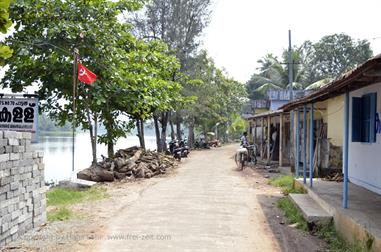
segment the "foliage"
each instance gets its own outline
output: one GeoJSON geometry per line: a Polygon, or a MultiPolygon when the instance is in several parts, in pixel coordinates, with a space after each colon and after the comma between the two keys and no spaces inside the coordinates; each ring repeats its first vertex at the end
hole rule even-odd
{"type": "MultiPolygon", "coordinates": [[[[250,79],[247,83],[247,90],[249,94],[249,99],[261,99],[265,98],[268,91],[272,89],[284,89],[288,87],[288,67],[286,63],[287,61],[287,55],[283,54],[282,61],[272,54],[267,54],[257,62],[261,65],[257,69],[258,73],[253,74],[250,79]]],[[[301,78],[300,67],[295,67],[293,72],[294,80],[293,87],[301,86],[298,83],[301,78]]],[[[292,57],[293,61],[297,61],[300,55],[296,52],[292,52],[292,57]]]]}
{"type": "MultiPolygon", "coordinates": [[[[209,10],[210,0],[195,1],[191,0],[152,0],[146,5],[143,11],[134,15],[130,20],[135,25],[134,31],[137,36],[146,40],[159,39],[165,42],[168,46],[170,51],[174,52],[180,64],[180,70],[172,74],[172,81],[179,81],[186,89],[188,81],[192,81],[188,77],[183,74],[187,72],[190,59],[198,47],[200,42],[198,39],[209,20],[210,11],[209,10]]],[[[172,131],[172,136],[174,136],[173,123],[175,121],[177,128],[177,136],[181,139],[181,124],[184,120],[184,110],[187,110],[190,105],[195,100],[193,95],[189,96],[179,96],[172,108],[166,111],[160,110],[156,111],[154,115],[154,123],[157,140],[158,150],[166,150],[167,124],[170,123],[172,131]],[[161,131],[159,128],[160,123],[161,131]]],[[[173,97],[177,97],[174,93],[173,97]]]]}
{"type": "MultiPolygon", "coordinates": [[[[316,43],[309,41],[305,41],[299,46],[294,46],[291,55],[293,65],[293,85],[294,89],[304,89],[313,84],[318,85],[327,83],[323,80],[331,80],[338,77],[345,72],[354,68],[358,65],[364,62],[373,55],[368,40],[355,40],[349,36],[344,34],[332,34],[324,37],[316,43]],[[316,83],[322,81],[322,83],[316,83]]],[[[288,83],[288,51],[284,49],[281,59],[270,53],[266,55],[258,61],[260,65],[247,83],[247,89],[250,99],[265,99],[268,89],[283,89],[287,87],[288,83]]]]}
{"type": "Polygon", "coordinates": [[[122,13],[138,9],[141,5],[139,0],[126,0],[114,1],[98,0],[86,1],[78,0],[72,1],[54,0],[40,1],[34,0],[30,1],[17,2],[12,8],[16,32],[12,38],[7,39],[7,43],[13,47],[18,57],[8,61],[10,68],[6,75],[4,86],[9,86],[16,91],[22,90],[25,86],[34,85],[39,85],[38,95],[42,101],[41,108],[62,125],[68,121],[73,121],[72,100],[72,53],[77,47],[82,63],[99,76],[96,82],[90,87],[83,84],[79,85],[75,115],[77,125],[81,125],[83,129],[91,129],[91,116],[98,120],[106,127],[106,134],[99,136],[99,142],[107,144],[109,156],[114,154],[113,147],[117,139],[125,136],[133,126],[132,121],[126,122],[125,117],[133,117],[147,118],[153,109],[165,109],[169,107],[180,88],[178,84],[169,79],[178,68],[177,60],[169,54],[167,47],[162,43],[155,41],[147,43],[132,36],[130,32],[130,24],[118,22],[118,16],[122,13]]]}
{"type": "Polygon", "coordinates": [[[244,132],[247,127],[246,122],[238,113],[235,113],[231,115],[231,122],[232,122],[229,128],[229,131],[232,138],[235,139],[239,138],[243,131],[244,132]]]}
{"type": "Polygon", "coordinates": [[[307,223],[303,217],[303,216],[290,199],[286,197],[280,199],[277,203],[278,207],[283,210],[283,211],[285,215],[288,219],[291,225],[292,224],[297,224],[297,228],[298,228],[302,230],[307,231],[307,223]]]}
{"type": "Polygon", "coordinates": [[[373,54],[368,40],[355,40],[346,34],[340,33],[342,34],[336,34],[325,36],[313,45],[313,54],[309,71],[313,71],[316,75],[315,79],[308,80],[311,83],[324,78],[337,78],[342,74],[352,69],[369,59],[373,54]]]}
{"type": "MultiPolygon", "coordinates": [[[[0,2],[0,32],[4,34],[7,33],[8,29],[12,24],[12,22],[9,18],[9,12],[10,0],[3,0],[1,1],[0,2]]],[[[13,50],[8,46],[1,44],[0,45],[0,66],[4,66],[4,60],[9,58],[12,56],[13,50]]]]}
{"type": "Polygon", "coordinates": [[[225,132],[228,127],[236,118],[232,115],[239,113],[243,104],[246,94],[244,86],[232,79],[226,77],[223,72],[216,67],[205,51],[201,51],[199,54],[189,60],[188,68],[186,73],[189,77],[190,80],[185,84],[183,84],[184,88],[183,92],[185,97],[197,97],[197,102],[186,109],[187,123],[190,125],[198,127],[201,132],[214,131],[214,127],[218,123],[220,124],[219,129],[225,132]]]}
{"type": "Polygon", "coordinates": [[[299,188],[295,186],[294,178],[292,176],[286,175],[282,175],[280,176],[272,177],[269,181],[268,183],[271,185],[278,187],[280,187],[283,193],[287,195],[287,194],[292,193],[305,193],[304,189],[303,188],[299,188]]]}
{"type": "Polygon", "coordinates": [[[136,14],[132,19],[132,23],[136,26],[134,30],[139,38],[154,39],[159,39],[164,41],[169,47],[169,49],[174,51],[183,69],[188,59],[187,58],[198,48],[200,42],[197,38],[199,37],[209,21],[210,9],[209,11],[210,0],[192,1],[194,0],[153,0],[148,3],[141,15],[136,14]]]}

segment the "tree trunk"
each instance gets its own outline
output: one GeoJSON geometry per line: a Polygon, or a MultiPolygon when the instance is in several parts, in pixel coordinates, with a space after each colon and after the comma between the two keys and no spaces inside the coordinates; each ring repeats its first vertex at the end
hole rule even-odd
{"type": "Polygon", "coordinates": [[[98,116],[95,112],[94,114],[94,144],[95,148],[93,150],[93,155],[95,158],[96,160],[97,154],[97,142],[98,126],[98,116]]]}
{"type": "Polygon", "coordinates": [[[89,109],[87,106],[86,111],[86,115],[89,126],[89,131],[91,144],[92,150],[92,165],[95,165],[97,163],[96,148],[96,140],[95,136],[92,122],[89,109]]]}
{"type": "Polygon", "coordinates": [[[135,120],[137,130],[137,134],[139,141],[140,147],[142,147],[143,143],[142,145],[141,137],[140,122],[140,120],[138,119],[135,120]]]}
{"type": "Polygon", "coordinates": [[[108,157],[108,158],[112,159],[114,156],[114,144],[112,135],[114,131],[113,127],[114,125],[114,120],[113,115],[112,115],[110,110],[109,109],[109,105],[107,102],[106,106],[106,110],[104,116],[104,124],[107,134],[106,132],[107,139],[105,142],[107,143],[108,157]]]}
{"type": "Polygon", "coordinates": [[[167,151],[166,137],[167,133],[167,126],[168,122],[169,114],[168,112],[162,112],[161,115],[161,139],[160,137],[161,152],[163,152],[167,151]]]}
{"type": "Polygon", "coordinates": [[[191,120],[189,126],[188,142],[189,147],[192,148],[193,148],[195,139],[194,134],[194,118],[191,118],[191,120]]]}
{"type": "Polygon", "coordinates": [[[144,125],[144,121],[142,120],[140,120],[141,128],[142,145],[142,147],[145,151],[146,149],[145,142],[145,138],[144,125]]]}
{"type": "Polygon", "coordinates": [[[175,136],[176,138],[175,134],[174,127],[172,120],[169,120],[170,124],[171,132],[171,139],[174,140],[175,140],[175,136]]]}
{"type": "Polygon", "coordinates": [[[181,124],[181,115],[180,111],[177,111],[176,114],[176,125],[177,139],[181,140],[182,139],[181,124]]]}
{"type": "Polygon", "coordinates": [[[162,151],[160,147],[161,147],[160,142],[160,130],[159,125],[158,118],[157,114],[154,113],[153,117],[154,121],[155,133],[156,137],[157,151],[160,152],[162,151]]]}
{"type": "Polygon", "coordinates": [[[107,145],[108,151],[108,156],[111,160],[114,156],[114,145],[113,141],[108,141],[107,145]]]}
{"type": "Polygon", "coordinates": [[[136,123],[138,134],[137,134],[139,139],[140,145],[140,147],[144,149],[145,151],[145,147],[144,132],[144,124],[143,120],[139,119],[136,119],[136,123]]]}

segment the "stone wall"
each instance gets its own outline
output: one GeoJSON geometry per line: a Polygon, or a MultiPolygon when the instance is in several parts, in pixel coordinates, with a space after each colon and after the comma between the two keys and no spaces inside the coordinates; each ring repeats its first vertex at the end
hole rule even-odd
{"type": "Polygon", "coordinates": [[[31,133],[8,131],[0,131],[0,250],[4,245],[17,238],[29,230],[43,224],[46,220],[46,200],[44,178],[44,166],[42,161],[43,155],[34,151],[31,146],[31,133]]]}

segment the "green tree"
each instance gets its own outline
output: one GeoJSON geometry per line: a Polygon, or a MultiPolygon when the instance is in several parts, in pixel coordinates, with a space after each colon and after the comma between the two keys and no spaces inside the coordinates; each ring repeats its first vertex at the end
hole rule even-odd
{"type": "Polygon", "coordinates": [[[245,89],[244,85],[226,77],[223,72],[216,67],[212,59],[210,59],[205,51],[201,51],[198,55],[189,61],[189,67],[187,73],[189,80],[184,90],[184,95],[188,97],[193,97],[198,100],[186,110],[186,121],[189,127],[189,141],[192,146],[194,138],[194,131],[197,130],[204,133],[214,130],[217,123],[221,124],[220,129],[226,129],[232,122],[232,114],[240,112],[243,103],[243,99],[246,95],[245,89]]]}
{"type": "MultiPolygon", "coordinates": [[[[254,73],[246,84],[246,88],[250,99],[265,99],[268,91],[272,89],[284,89],[288,87],[288,55],[286,50],[283,53],[282,59],[280,60],[272,54],[268,54],[264,56],[264,57],[257,61],[260,65],[257,69],[258,73],[254,73]]],[[[298,83],[301,81],[303,75],[302,67],[298,64],[293,64],[293,74],[294,78],[293,87],[298,89],[302,87],[302,84],[298,83]]],[[[292,62],[297,63],[300,61],[301,55],[299,50],[293,50],[292,55],[292,62]]]]}
{"type": "MultiPolygon", "coordinates": [[[[80,0],[71,1],[57,0],[49,0],[43,1],[31,0],[18,2],[11,7],[16,30],[15,35],[5,41],[15,49],[17,57],[8,61],[10,68],[5,77],[4,86],[9,86],[16,91],[21,91],[24,87],[35,84],[39,86],[38,95],[42,101],[41,108],[62,124],[68,120],[73,121],[72,100],[72,69],[73,61],[71,53],[77,47],[82,62],[98,76],[96,82],[90,87],[81,83],[78,90],[76,116],[77,125],[81,125],[85,129],[90,129],[90,135],[93,146],[96,145],[96,134],[92,130],[92,117],[104,125],[106,133],[100,136],[98,141],[107,144],[109,157],[113,156],[115,143],[118,138],[125,137],[127,133],[133,126],[133,121],[124,119],[128,117],[145,117],[152,106],[159,108],[168,102],[160,99],[168,96],[168,89],[175,89],[176,85],[166,79],[168,73],[177,68],[177,61],[168,55],[164,46],[154,43],[148,44],[133,37],[130,32],[130,24],[118,22],[118,17],[122,12],[133,11],[141,7],[140,1],[128,0],[113,1],[99,0],[86,1],[80,0]],[[157,99],[146,100],[152,94],[156,94],[157,99]],[[161,66],[157,67],[160,62],[161,66]]],[[[97,157],[93,154],[93,160],[97,157]]]]}
{"type": "MultiPolygon", "coordinates": [[[[4,34],[7,33],[8,29],[12,24],[12,22],[9,18],[9,12],[10,0],[3,0],[1,1],[0,2],[0,32],[4,34]]],[[[5,62],[4,61],[12,56],[13,50],[8,46],[1,44],[0,45],[0,66],[3,66],[5,62]]]]}
{"type": "MultiPolygon", "coordinates": [[[[313,84],[310,89],[322,86],[330,80],[335,78],[364,62],[373,55],[368,40],[355,40],[349,36],[344,34],[332,34],[324,37],[316,43],[309,41],[305,41],[299,46],[294,46],[292,52],[292,61],[294,82],[293,89],[303,89],[313,84]]],[[[246,86],[250,99],[265,99],[268,89],[283,89],[288,87],[288,51],[284,50],[282,54],[282,59],[280,60],[272,54],[268,54],[258,61],[260,65],[247,83],[246,86]]]]}
{"type": "Polygon", "coordinates": [[[356,40],[345,34],[341,33],[342,34],[336,34],[325,36],[312,46],[313,53],[311,54],[310,67],[307,74],[308,74],[314,77],[309,80],[309,84],[325,78],[337,78],[342,74],[354,68],[369,59],[373,54],[372,49],[371,51],[369,41],[365,40],[356,40]],[[313,76],[312,72],[316,73],[313,76]]]}
{"type": "MultiPolygon", "coordinates": [[[[138,37],[146,39],[159,39],[168,44],[168,48],[174,52],[180,63],[180,73],[186,72],[191,55],[195,52],[198,47],[200,42],[199,37],[209,21],[210,9],[210,0],[152,0],[145,7],[145,11],[140,15],[136,14],[132,20],[135,25],[135,31],[138,37]]],[[[167,123],[171,121],[171,128],[173,129],[172,121],[176,123],[177,138],[181,139],[181,124],[183,115],[184,107],[178,105],[176,111],[169,111],[156,114],[154,118],[156,127],[158,125],[157,118],[160,122],[163,135],[160,138],[162,142],[166,136],[167,123]],[[172,120],[170,115],[173,115],[172,120]]],[[[172,80],[177,81],[183,78],[183,74],[175,73],[172,80]]],[[[156,132],[160,132],[157,128],[156,132]]],[[[174,134],[172,129],[172,136],[174,134]]]]}

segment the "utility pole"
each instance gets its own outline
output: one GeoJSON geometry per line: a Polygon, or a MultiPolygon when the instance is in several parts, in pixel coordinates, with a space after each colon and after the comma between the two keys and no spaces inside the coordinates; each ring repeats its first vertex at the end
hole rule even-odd
{"type": "Polygon", "coordinates": [[[76,106],[77,86],[77,69],[78,53],[79,53],[77,48],[74,48],[73,57],[74,55],[73,64],[73,112],[72,131],[72,170],[73,174],[75,170],[75,140],[76,120],[76,106]]]}
{"type": "Polygon", "coordinates": [[[293,70],[292,53],[291,36],[291,30],[289,30],[289,39],[288,56],[288,67],[289,65],[288,72],[289,89],[290,91],[290,101],[294,100],[293,99],[293,89],[292,85],[293,81],[293,70]]]}
{"type": "MultiPolygon", "coordinates": [[[[291,30],[289,30],[288,35],[289,44],[288,49],[288,71],[289,91],[289,95],[290,101],[293,101],[293,69],[292,54],[291,35],[291,30]]],[[[294,156],[293,153],[294,127],[294,112],[290,110],[290,140],[291,138],[290,145],[290,165],[292,169],[293,159],[294,156]]]]}

